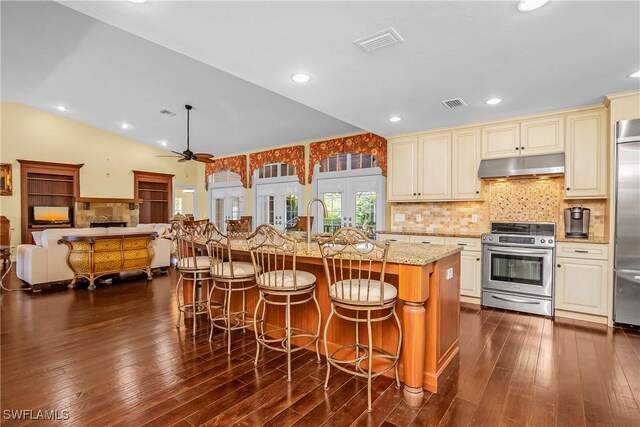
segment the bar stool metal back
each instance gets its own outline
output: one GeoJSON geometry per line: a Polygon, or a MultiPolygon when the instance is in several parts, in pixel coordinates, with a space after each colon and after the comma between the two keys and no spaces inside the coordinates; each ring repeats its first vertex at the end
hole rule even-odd
{"type": "Polygon", "coordinates": [[[297,242],[293,239],[289,238],[270,225],[261,225],[247,239],[252,259],[256,272],[256,280],[260,293],[259,300],[255,307],[254,320],[254,329],[258,345],[256,352],[255,365],[257,365],[261,346],[274,350],[287,353],[287,380],[291,381],[291,354],[314,344],[318,360],[320,360],[318,339],[320,335],[321,319],[321,310],[315,295],[316,276],[308,272],[297,270],[296,265],[297,242]],[[310,331],[294,327],[291,321],[291,307],[312,301],[316,305],[318,316],[316,331],[310,331]],[[284,306],[285,310],[285,328],[266,330],[265,319],[267,305],[284,306]],[[303,341],[298,347],[292,348],[292,340],[303,341]],[[257,316],[262,303],[261,317],[257,316]]]}
{"type": "MultiPolygon", "coordinates": [[[[247,319],[248,312],[246,308],[246,291],[256,287],[255,280],[256,271],[252,262],[233,261],[231,247],[231,240],[229,236],[222,233],[216,226],[212,224],[210,236],[206,244],[210,263],[213,282],[209,295],[209,316],[212,326],[226,331],[228,343],[227,353],[231,355],[231,330],[246,330],[253,322],[247,319]],[[232,312],[232,296],[234,292],[241,292],[242,300],[242,307],[240,311],[232,312]],[[224,294],[224,300],[222,304],[213,304],[213,293],[215,289],[223,290],[224,294]],[[222,309],[222,314],[218,315],[213,314],[213,309],[222,309]]],[[[208,341],[212,341],[213,331],[212,327],[208,341]]]]}
{"type": "Polygon", "coordinates": [[[189,311],[193,316],[193,335],[196,336],[196,319],[198,315],[208,313],[207,287],[210,287],[212,280],[209,257],[198,255],[200,246],[208,240],[211,233],[213,224],[207,223],[190,226],[175,222],[172,227],[175,234],[174,239],[177,262],[176,266],[180,274],[176,287],[176,299],[179,311],[179,316],[175,327],[180,328],[180,317],[189,311]],[[192,290],[190,301],[184,299],[184,280],[190,281],[192,290]]]}
{"type": "Polygon", "coordinates": [[[402,338],[402,330],[395,308],[397,297],[397,289],[384,280],[389,247],[389,241],[383,244],[369,239],[362,231],[351,227],[345,227],[338,230],[333,236],[323,239],[319,243],[328,284],[331,303],[331,312],[326,322],[324,334],[325,353],[327,357],[327,373],[324,387],[328,389],[331,366],[360,377],[367,378],[368,390],[368,410],[371,411],[371,380],[391,369],[395,369],[396,385],[400,387],[398,368],[402,338]],[[355,343],[342,346],[329,353],[327,335],[331,321],[334,316],[355,323],[355,343]],[[384,321],[393,317],[398,328],[398,344],[395,354],[373,345],[372,323],[384,321]],[[366,322],[367,332],[367,344],[360,343],[359,326],[366,322]],[[351,359],[345,360],[337,358],[336,354],[352,350],[355,356],[351,359]],[[381,362],[386,364],[385,368],[377,372],[371,371],[375,362],[381,362]]]}

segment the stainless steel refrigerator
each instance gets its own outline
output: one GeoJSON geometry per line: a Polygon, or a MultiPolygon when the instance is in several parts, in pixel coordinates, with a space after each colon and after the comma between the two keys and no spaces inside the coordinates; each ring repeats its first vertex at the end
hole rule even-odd
{"type": "Polygon", "coordinates": [[[616,132],[616,181],[615,186],[616,198],[615,215],[614,296],[614,322],[624,324],[640,326],[640,119],[618,121],[616,132]]]}

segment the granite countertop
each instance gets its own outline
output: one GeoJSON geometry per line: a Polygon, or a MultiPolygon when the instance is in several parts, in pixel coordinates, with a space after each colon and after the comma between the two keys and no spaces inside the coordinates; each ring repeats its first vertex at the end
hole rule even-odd
{"type": "MultiPolygon", "coordinates": [[[[382,230],[375,233],[382,234],[409,235],[422,236],[450,237],[469,238],[480,238],[482,233],[454,233],[450,232],[448,233],[426,232],[414,232],[394,231],[382,230]]],[[[604,244],[609,243],[609,239],[603,236],[589,236],[589,238],[578,238],[566,237],[562,235],[556,235],[556,242],[581,243],[604,244]]]]}
{"type": "Polygon", "coordinates": [[[587,238],[577,238],[561,236],[557,236],[556,239],[557,242],[576,243],[581,243],[604,244],[609,244],[609,239],[603,236],[590,236],[587,238]]]}
{"type": "Polygon", "coordinates": [[[375,232],[378,234],[386,234],[407,235],[424,236],[447,237],[472,238],[480,238],[482,233],[474,233],[452,232],[416,232],[394,231],[383,230],[375,232]]]}
{"type": "MultiPolygon", "coordinates": [[[[462,251],[462,247],[457,245],[431,245],[391,242],[387,262],[396,264],[415,265],[425,265],[462,251]]],[[[316,243],[312,243],[309,248],[307,243],[298,242],[297,247],[297,256],[316,258],[321,258],[319,247],[316,243]]],[[[248,248],[246,240],[242,239],[234,239],[231,244],[233,249],[248,252],[248,248]]]]}

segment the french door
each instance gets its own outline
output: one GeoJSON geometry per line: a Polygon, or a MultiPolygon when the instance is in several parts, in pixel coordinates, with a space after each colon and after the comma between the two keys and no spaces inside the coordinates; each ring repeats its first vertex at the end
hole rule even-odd
{"type": "Polygon", "coordinates": [[[226,233],[226,220],[231,219],[240,219],[244,209],[244,187],[232,187],[229,188],[210,189],[210,197],[211,221],[224,233],[226,233]]]}
{"type": "Polygon", "coordinates": [[[363,176],[359,177],[318,179],[317,184],[318,197],[322,199],[327,207],[327,212],[324,217],[320,208],[316,209],[315,216],[319,219],[318,226],[321,231],[327,233],[333,233],[341,227],[348,226],[357,228],[362,230],[371,237],[375,237],[375,231],[384,227],[384,182],[382,176],[363,176]]]}
{"type": "Polygon", "coordinates": [[[287,182],[256,185],[256,208],[257,224],[269,224],[282,231],[296,224],[302,208],[300,203],[301,197],[300,183],[296,182],[287,182]]]}

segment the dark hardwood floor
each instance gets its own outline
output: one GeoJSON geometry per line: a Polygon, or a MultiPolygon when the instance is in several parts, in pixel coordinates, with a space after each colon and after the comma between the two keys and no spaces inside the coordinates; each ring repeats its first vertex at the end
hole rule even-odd
{"type": "MultiPolygon", "coordinates": [[[[233,335],[233,355],[228,358],[223,333],[216,331],[213,342],[208,342],[208,324],[202,321],[195,339],[184,327],[177,331],[174,326],[177,316],[174,298],[175,270],[167,276],[158,276],[151,282],[136,280],[101,286],[96,290],[46,290],[41,293],[20,292],[2,293],[1,356],[1,404],[3,425],[152,426],[236,425],[241,426],[350,426],[439,426],[640,426],[640,334],[581,321],[551,319],[463,305],[461,316],[460,355],[440,394],[426,394],[421,408],[409,408],[390,379],[379,377],[373,384],[374,412],[366,413],[366,383],[334,369],[328,392],[322,386],[326,366],[317,363],[312,352],[299,352],[293,359],[293,382],[287,384],[284,354],[266,351],[256,369],[253,364],[255,345],[252,333],[233,335]],[[44,415],[37,410],[57,411],[58,417],[69,417],[66,421],[6,420],[21,410],[32,410],[31,418],[44,415]]],[[[19,287],[15,276],[4,285],[19,287]]]]}

